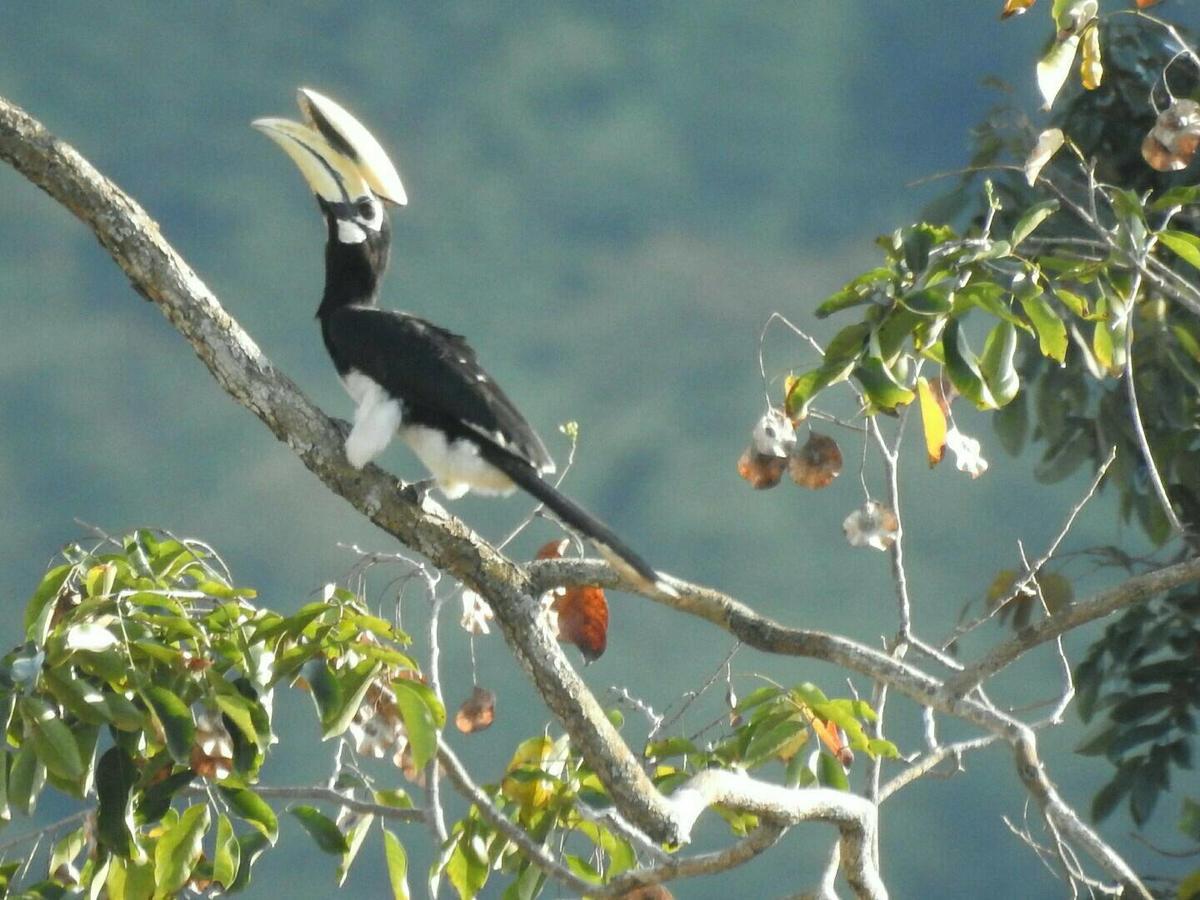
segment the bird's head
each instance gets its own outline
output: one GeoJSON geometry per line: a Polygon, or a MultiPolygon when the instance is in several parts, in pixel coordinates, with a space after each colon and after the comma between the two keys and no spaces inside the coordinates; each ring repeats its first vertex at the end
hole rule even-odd
{"type": "Polygon", "coordinates": [[[345,257],[347,263],[354,258],[362,258],[377,279],[386,265],[390,233],[385,204],[406,205],[407,196],[397,171],[381,145],[359,121],[338,103],[311,89],[301,88],[298,92],[298,102],[304,121],[298,122],[280,118],[260,118],[251,124],[276,142],[292,159],[315,194],[327,221],[330,259],[345,257]]]}

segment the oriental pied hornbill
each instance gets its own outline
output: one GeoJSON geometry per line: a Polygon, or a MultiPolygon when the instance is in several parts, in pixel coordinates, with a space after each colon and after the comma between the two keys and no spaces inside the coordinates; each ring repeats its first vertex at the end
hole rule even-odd
{"type": "Polygon", "coordinates": [[[675,593],[640,556],[626,545],[606,526],[543,478],[556,468],[540,437],[479,363],[463,337],[415,316],[377,307],[379,286],[388,262],[391,229],[385,203],[404,206],[408,199],[398,174],[379,142],[342,106],[314,91],[302,88],[297,95],[304,122],[267,117],[252,122],[292,158],[316,196],[327,226],[325,289],[317,314],[325,344],[343,384],[356,404],[353,426],[344,446],[348,461],[358,469],[382,453],[395,433],[400,435],[432,475],[439,489],[451,500],[473,490],[481,494],[509,494],[518,485],[554,512],[563,522],[588,539],[625,575],[664,593],[675,593]]]}

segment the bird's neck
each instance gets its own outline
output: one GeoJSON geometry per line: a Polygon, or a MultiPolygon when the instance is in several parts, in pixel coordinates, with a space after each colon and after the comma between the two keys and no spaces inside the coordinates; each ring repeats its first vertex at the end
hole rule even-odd
{"type": "Polygon", "coordinates": [[[328,233],[325,254],[326,270],[324,291],[317,316],[323,316],[348,305],[377,305],[379,287],[388,265],[390,245],[390,230],[386,218],[380,231],[370,232],[365,240],[357,243],[346,243],[337,239],[337,222],[331,217],[327,217],[328,233]]]}

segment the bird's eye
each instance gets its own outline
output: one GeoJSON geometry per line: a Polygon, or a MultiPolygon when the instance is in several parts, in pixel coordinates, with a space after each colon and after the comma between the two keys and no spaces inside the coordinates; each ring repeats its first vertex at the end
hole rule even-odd
{"type": "Polygon", "coordinates": [[[360,217],[368,221],[374,218],[376,208],[373,202],[368,198],[362,198],[357,205],[357,211],[360,217]]]}

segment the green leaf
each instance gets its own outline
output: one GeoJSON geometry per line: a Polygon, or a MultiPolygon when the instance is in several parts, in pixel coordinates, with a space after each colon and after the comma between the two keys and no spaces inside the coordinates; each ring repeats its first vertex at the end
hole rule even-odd
{"type": "Polygon", "coordinates": [[[304,667],[305,677],[311,689],[322,725],[322,740],[328,740],[344,732],[356,714],[369,687],[383,667],[381,663],[335,672],[323,658],[315,658],[304,667]]]}
{"type": "Polygon", "coordinates": [[[1042,294],[1019,298],[1026,313],[1032,322],[1037,333],[1041,350],[1044,355],[1060,363],[1064,361],[1068,342],[1066,327],[1052,306],[1042,294]]]}
{"type": "Polygon", "coordinates": [[[170,896],[181,890],[187,882],[202,852],[202,842],[210,823],[210,814],[207,804],[196,804],[184,811],[176,823],[161,835],[155,847],[154,858],[154,875],[156,886],[156,896],[165,897],[170,896]]]}
{"type": "Polygon", "coordinates": [[[867,397],[875,407],[884,410],[891,410],[899,406],[911,403],[915,397],[914,393],[897,382],[890,371],[878,357],[866,357],[855,370],[854,375],[861,385],[867,397]]]}
{"type": "Polygon", "coordinates": [[[1101,367],[1109,374],[1117,374],[1114,370],[1114,344],[1112,334],[1106,322],[1102,320],[1094,323],[1092,345],[1092,351],[1101,367]]]}
{"type": "Polygon", "coordinates": [[[792,698],[810,706],[816,706],[828,703],[830,701],[823,692],[813,684],[809,682],[805,682],[792,687],[789,692],[792,698]]]}
{"type": "Polygon", "coordinates": [[[1184,798],[1182,802],[1180,819],[1178,827],[1183,834],[1195,842],[1200,842],[1200,803],[1190,798],[1184,798]]]}
{"type": "Polygon", "coordinates": [[[100,691],[85,680],[77,678],[72,675],[69,667],[48,668],[43,673],[44,682],[58,702],[72,714],[83,721],[92,724],[102,724],[111,721],[109,712],[100,691]]]}
{"type": "Polygon", "coordinates": [[[237,855],[238,863],[237,874],[227,893],[233,893],[243,890],[250,883],[252,867],[269,843],[268,838],[258,831],[254,831],[237,837],[238,849],[237,855]]]}
{"type": "Polygon", "coordinates": [[[1093,797],[1091,809],[1091,817],[1095,822],[1099,822],[1106,818],[1116,807],[1132,787],[1136,771],[1136,767],[1126,764],[1119,767],[1112,780],[1102,787],[1093,797]]]}
{"type": "Polygon", "coordinates": [[[1040,202],[1032,206],[1023,214],[1014,227],[1011,238],[1011,244],[1014,249],[1037,228],[1041,223],[1058,210],[1059,202],[1054,199],[1040,202]]]}
{"type": "Polygon", "coordinates": [[[69,832],[56,842],[50,856],[48,870],[52,873],[58,870],[60,866],[73,864],[86,845],[85,828],[81,827],[69,832]]]}
{"type": "Polygon", "coordinates": [[[465,833],[456,841],[445,866],[446,875],[462,900],[477,897],[486,883],[488,875],[488,865],[486,860],[481,860],[473,853],[469,852],[470,837],[465,833]]]}
{"type": "Polygon", "coordinates": [[[898,748],[895,744],[890,741],[883,739],[869,739],[866,744],[866,752],[873,757],[880,757],[892,759],[896,759],[900,756],[898,748]]]}
{"type": "Polygon", "coordinates": [[[9,802],[9,785],[10,771],[15,755],[11,753],[5,752],[0,755],[0,823],[11,821],[12,813],[9,802]]]}
{"type": "Polygon", "coordinates": [[[407,881],[407,859],[403,845],[391,831],[382,827],[385,854],[388,876],[394,900],[409,900],[410,896],[407,881]]]}
{"type": "Polygon", "coordinates": [[[952,307],[952,303],[945,291],[936,289],[922,289],[904,295],[899,298],[899,302],[906,308],[915,313],[924,316],[935,316],[949,313],[952,307]]]}
{"type": "Polygon", "coordinates": [[[602,880],[599,872],[593,867],[589,861],[576,854],[566,853],[564,857],[567,866],[573,874],[586,881],[595,884],[600,884],[602,880]]]}
{"type": "Polygon", "coordinates": [[[1008,404],[1016,395],[1019,389],[1019,380],[1014,362],[1017,343],[1016,327],[1007,322],[1001,321],[994,326],[986,339],[980,361],[980,370],[986,384],[998,406],[1002,407],[1008,404]]]}
{"type": "Polygon", "coordinates": [[[779,687],[768,685],[757,688],[739,702],[735,708],[735,712],[740,715],[744,715],[755,707],[779,697],[784,693],[779,687]]]}
{"type": "Polygon", "coordinates": [[[57,598],[65,582],[76,570],[76,566],[69,564],[63,564],[50,569],[43,577],[26,607],[24,619],[25,638],[40,647],[44,644],[45,635],[44,631],[49,621],[48,609],[57,598]]]}
{"type": "Polygon", "coordinates": [[[38,795],[43,787],[45,779],[45,766],[39,758],[32,741],[26,741],[17,752],[12,764],[9,775],[8,789],[11,806],[22,814],[31,815],[38,795]]]}
{"type": "Polygon", "coordinates": [[[355,819],[353,824],[345,838],[347,848],[337,868],[337,882],[338,888],[342,886],[369,830],[374,820],[374,814],[365,814],[355,819]]]}
{"type": "Polygon", "coordinates": [[[255,727],[251,701],[246,698],[229,685],[229,689],[215,694],[214,698],[217,705],[225,716],[229,718],[240,732],[252,743],[256,746],[260,746],[258,731],[255,727]]]}
{"type": "MultiPolygon", "coordinates": [[[[784,748],[794,743],[801,732],[807,734],[807,727],[800,722],[790,718],[785,718],[781,721],[773,722],[769,720],[754,730],[747,745],[743,759],[746,768],[753,768],[772,759],[784,748]]],[[[785,717],[792,714],[784,712],[785,717]]]]}
{"type": "Polygon", "coordinates": [[[1177,890],[1177,900],[1197,900],[1200,896],[1200,869],[1196,869],[1187,875],[1179,884],[1177,890]]]}
{"type": "Polygon", "coordinates": [[[239,866],[240,846],[234,833],[231,820],[223,813],[218,817],[213,864],[213,880],[224,888],[230,888],[236,877],[239,866]]]}
{"type": "Polygon", "coordinates": [[[72,782],[80,782],[85,772],[85,764],[70,728],[44,702],[31,697],[23,697],[19,704],[23,718],[29,728],[39,758],[49,773],[72,782]]]}
{"type": "Polygon", "coordinates": [[[955,388],[980,409],[994,409],[998,405],[984,380],[976,358],[967,345],[965,337],[961,334],[958,319],[950,319],[943,333],[942,342],[945,358],[945,370],[955,388]]]}
{"type": "Polygon", "coordinates": [[[155,894],[155,870],[150,860],[139,862],[114,856],[110,860],[105,886],[110,900],[150,900],[155,894]]]}
{"type": "Polygon", "coordinates": [[[407,733],[415,767],[420,770],[436,755],[438,731],[444,721],[445,713],[433,692],[426,685],[407,679],[398,679],[391,683],[397,699],[397,705],[407,733]]]}
{"type": "Polygon", "coordinates": [[[871,326],[866,322],[859,322],[846,327],[837,333],[826,347],[822,368],[828,367],[832,371],[847,371],[863,352],[870,336],[871,326]]]}
{"type": "Polygon", "coordinates": [[[1103,726],[1085,737],[1075,748],[1075,753],[1086,756],[1099,756],[1106,753],[1113,739],[1119,731],[1118,727],[1106,721],[1103,726]]]}
{"type": "Polygon", "coordinates": [[[682,736],[674,736],[669,738],[647,744],[643,753],[644,758],[657,761],[677,756],[683,756],[696,754],[698,749],[693,742],[682,736]]]}
{"type": "Polygon", "coordinates": [[[1200,268],[1200,236],[1181,231],[1167,230],[1158,234],[1159,240],[1186,262],[1194,268],[1200,268]]]}
{"type": "Polygon", "coordinates": [[[849,782],[845,770],[840,762],[827,752],[823,751],[818,754],[818,780],[824,786],[842,790],[849,790],[849,782]]]}
{"type": "Polygon", "coordinates": [[[141,693],[143,698],[161,724],[166,738],[167,747],[173,759],[181,764],[190,764],[190,754],[194,741],[195,729],[192,716],[186,704],[175,694],[166,688],[156,685],[151,685],[142,689],[141,693]]]}
{"type": "Polygon", "coordinates": [[[815,311],[816,318],[825,318],[839,311],[873,301],[876,294],[890,285],[894,274],[890,269],[881,267],[869,271],[852,280],[820,304],[815,311]]]}
{"type": "Polygon", "coordinates": [[[1032,328],[1010,309],[1011,294],[998,284],[991,282],[975,282],[957,291],[954,296],[954,314],[957,318],[972,307],[979,308],[1029,333],[1033,333],[1032,328]]]}
{"type": "Polygon", "coordinates": [[[221,792],[237,814],[255,828],[273,845],[278,838],[278,822],[275,813],[267,803],[250,789],[234,788],[219,786],[221,792]]]}
{"type": "Polygon", "coordinates": [[[1149,208],[1154,211],[1160,211],[1190,205],[1200,201],[1200,185],[1175,186],[1167,190],[1151,204],[1149,208]]]}
{"type": "Polygon", "coordinates": [[[296,805],[289,810],[297,819],[322,851],[331,854],[345,854],[349,850],[345,837],[334,822],[314,807],[307,805],[296,805]]]}
{"type": "Polygon", "coordinates": [[[1097,318],[1089,309],[1086,298],[1068,289],[1055,285],[1052,290],[1055,295],[1071,313],[1082,319],[1097,318]]]}
{"type": "Polygon", "coordinates": [[[132,790],[138,779],[138,771],[131,756],[118,746],[113,746],[100,756],[96,770],[96,784],[98,799],[96,826],[98,843],[119,856],[126,857],[133,853],[132,790]]]}

